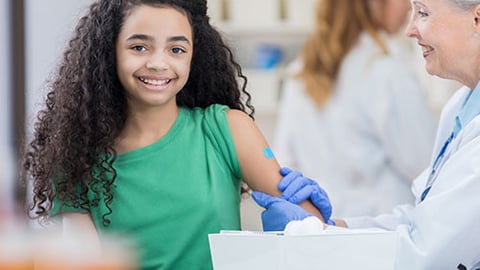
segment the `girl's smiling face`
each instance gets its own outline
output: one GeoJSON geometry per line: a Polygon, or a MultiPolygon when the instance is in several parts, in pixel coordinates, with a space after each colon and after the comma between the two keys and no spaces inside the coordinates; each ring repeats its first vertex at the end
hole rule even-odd
{"type": "Polygon", "coordinates": [[[123,24],[116,43],[117,73],[120,81],[123,85],[130,109],[157,106],[176,106],[176,95],[185,85],[188,79],[193,52],[192,28],[186,15],[178,10],[167,6],[160,7],[145,5],[141,5],[134,8],[127,16],[123,24]]]}
{"type": "Polygon", "coordinates": [[[426,61],[426,69],[428,73],[447,79],[454,79],[467,85],[471,85],[473,79],[475,85],[479,78],[474,73],[478,74],[478,61],[480,58],[479,48],[480,40],[475,34],[478,29],[478,22],[474,15],[474,11],[466,10],[461,9],[453,4],[451,0],[412,0],[411,3],[412,8],[410,20],[405,33],[410,37],[416,38],[423,51],[423,56],[426,61]]]}

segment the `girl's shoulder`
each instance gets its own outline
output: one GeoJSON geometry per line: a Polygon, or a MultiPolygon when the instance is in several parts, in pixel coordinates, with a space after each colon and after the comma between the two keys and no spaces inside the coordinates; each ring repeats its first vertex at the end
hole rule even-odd
{"type": "Polygon", "coordinates": [[[220,104],[213,104],[203,108],[198,107],[190,108],[182,108],[183,112],[187,117],[191,121],[201,125],[204,129],[221,131],[228,127],[228,123],[227,114],[231,111],[238,111],[236,110],[231,110],[228,106],[220,104]]]}
{"type": "Polygon", "coordinates": [[[199,108],[197,107],[189,109],[187,108],[183,108],[184,112],[192,121],[202,125],[204,129],[215,130],[225,133],[231,128],[240,127],[246,128],[253,125],[253,119],[246,113],[240,110],[236,109],[230,109],[227,105],[217,104],[213,104],[203,108],[199,108]]]}
{"type": "Polygon", "coordinates": [[[217,115],[222,114],[224,114],[226,110],[229,110],[229,107],[227,105],[217,104],[212,104],[204,108],[198,107],[190,108],[182,107],[181,109],[187,114],[189,114],[193,116],[201,116],[205,117],[217,115]]]}

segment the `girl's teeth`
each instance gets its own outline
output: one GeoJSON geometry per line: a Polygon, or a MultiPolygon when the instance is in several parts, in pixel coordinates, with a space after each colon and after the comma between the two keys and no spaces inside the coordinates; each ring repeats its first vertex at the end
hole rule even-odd
{"type": "Polygon", "coordinates": [[[157,86],[165,84],[169,82],[169,80],[156,80],[150,79],[140,78],[144,83],[157,86]]]}

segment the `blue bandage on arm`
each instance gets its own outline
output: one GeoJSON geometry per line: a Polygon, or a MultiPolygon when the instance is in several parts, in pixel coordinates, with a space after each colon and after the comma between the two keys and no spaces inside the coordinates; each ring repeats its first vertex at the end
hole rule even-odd
{"type": "Polygon", "coordinates": [[[270,159],[270,158],[274,158],[274,155],[272,150],[270,149],[272,148],[267,147],[265,148],[264,148],[263,152],[264,156],[270,159]]]}

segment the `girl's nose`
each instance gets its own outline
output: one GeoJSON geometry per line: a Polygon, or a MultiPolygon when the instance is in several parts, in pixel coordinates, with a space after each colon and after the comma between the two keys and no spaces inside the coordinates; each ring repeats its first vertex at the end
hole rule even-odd
{"type": "Polygon", "coordinates": [[[146,64],[146,66],[148,69],[157,71],[164,70],[168,69],[168,60],[165,54],[159,52],[151,55],[146,64]]]}

